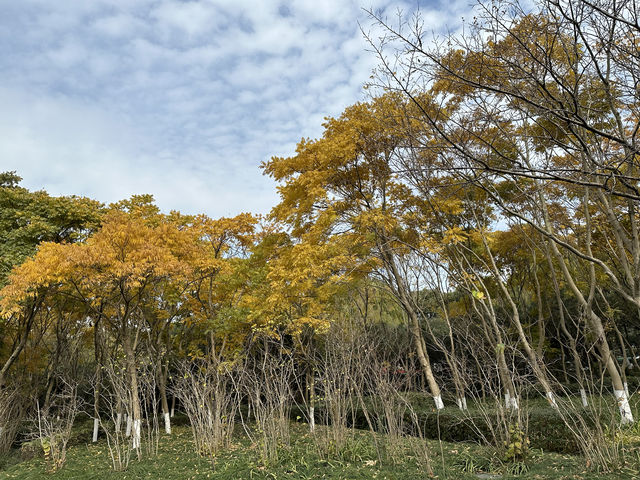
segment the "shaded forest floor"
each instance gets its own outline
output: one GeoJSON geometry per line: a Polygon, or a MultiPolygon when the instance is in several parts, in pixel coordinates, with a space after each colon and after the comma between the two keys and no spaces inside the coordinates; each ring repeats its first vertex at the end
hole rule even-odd
{"type": "MultiPolygon", "coordinates": [[[[145,456],[139,461],[133,456],[127,471],[117,472],[112,469],[107,444],[103,438],[96,444],[89,443],[91,422],[82,422],[78,427],[78,433],[69,449],[66,465],[54,474],[47,474],[44,458],[39,457],[23,460],[18,451],[0,460],[0,478],[31,480],[44,478],[81,480],[88,479],[208,479],[389,479],[406,480],[428,478],[418,439],[403,439],[389,452],[389,443],[379,434],[376,442],[369,432],[358,430],[348,430],[348,439],[340,450],[331,449],[331,442],[316,440],[328,434],[324,427],[318,427],[315,440],[309,435],[307,424],[293,423],[291,427],[291,443],[279,449],[278,458],[267,461],[261,456],[260,443],[251,443],[239,430],[236,442],[217,456],[214,469],[209,460],[201,456],[195,451],[189,426],[176,426],[171,436],[160,434],[158,456],[145,456]],[[380,445],[386,445],[382,456],[386,461],[380,461],[380,445]]],[[[605,475],[587,470],[583,459],[577,456],[543,452],[532,448],[526,463],[526,471],[514,476],[514,464],[501,461],[489,448],[461,442],[453,443],[428,440],[430,459],[436,477],[441,479],[514,478],[543,479],[626,479],[635,477],[631,471],[605,475]]]]}

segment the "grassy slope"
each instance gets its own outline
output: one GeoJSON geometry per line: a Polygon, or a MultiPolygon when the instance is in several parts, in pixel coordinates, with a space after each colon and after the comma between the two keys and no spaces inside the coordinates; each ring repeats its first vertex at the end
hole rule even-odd
{"type": "MultiPolygon", "coordinates": [[[[0,471],[0,478],[28,480],[45,478],[82,480],[89,479],[191,479],[369,479],[407,480],[427,478],[425,471],[408,450],[398,456],[395,464],[377,462],[371,436],[365,432],[355,432],[347,450],[337,459],[324,457],[308,435],[305,425],[295,424],[292,428],[292,445],[282,450],[278,460],[265,465],[260,460],[258,448],[239,438],[232,448],[220,455],[214,472],[209,462],[194,452],[190,430],[186,427],[177,427],[172,436],[161,436],[159,456],[140,461],[132,460],[128,470],[124,472],[112,471],[106,443],[103,439],[95,445],[80,442],[69,449],[67,463],[62,470],[53,475],[46,474],[43,459],[37,458],[11,465],[0,471]]],[[[495,460],[492,472],[502,474],[501,478],[554,479],[628,479],[630,474],[604,475],[584,472],[584,466],[579,458],[567,455],[534,452],[529,462],[530,472],[519,477],[508,476],[495,460]]],[[[472,474],[462,473],[463,459],[474,459],[474,463],[489,464],[490,450],[475,445],[429,441],[433,465],[438,478],[461,479],[479,478],[472,474]]],[[[80,437],[88,438],[88,432],[80,437]]]]}

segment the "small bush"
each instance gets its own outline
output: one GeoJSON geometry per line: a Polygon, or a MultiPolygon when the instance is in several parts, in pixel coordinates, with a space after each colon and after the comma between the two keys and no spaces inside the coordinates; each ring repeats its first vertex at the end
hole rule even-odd
{"type": "MultiPolygon", "coordinates": [[[[493,434],[483,415],[470,404],[469,410],[463,412],[452,406],[439,411],[435,410],[431,397],[421,394],[413,394],[410,399],[412,407],[416,411],[423,436],[430,439],[439,439],[449,442],[470,442],[483,444],[490,443],[493,434]]],[[[560,417],[559,413],[544,404],[534,404],[528,406],[527,412],[528,418],[528,426],[527,433],[530,443],[530,447],[551,452],[577,454],[581,452],[575,437],[560,417]]],[[[349,426],[361,429],[368,429],[369,427],[362,409],[358,408],[353,412],[349,412],[349,426]]],[[[320,401],[316,408],[316,419],[322,421],[324,405],[320,401]]],[[[413,423],[408,414],[405,419],[405,428],[407,433],[411,433],[413,423]]],[[[301,415],[294,410],[292,415],[301,415]]],[[[588,417],[587,421],[594,421],[588,417]]]]}

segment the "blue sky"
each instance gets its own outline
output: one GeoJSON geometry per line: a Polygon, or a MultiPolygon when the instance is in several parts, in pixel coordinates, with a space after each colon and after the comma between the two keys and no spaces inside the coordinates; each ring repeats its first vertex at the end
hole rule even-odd
{"type": "MultiPolygon", "coordinates": [[[[137,193],[152,193],[163,210],[178,209],[186,213],[206,213],[213,217],[234,215],[245,210],[264,214],[278,201],[274,184],[260,173],[259,164],[274,155],[290,156],[300,138],[321,136],[323,117],[339,115],[345,107],[364,98],[362,87],[378,62],[359,31],[358,21],[367,29],[372,25],[362,8],[382,9],[392,18],[398,8],[410,13],[419,2],[389,2],[382,0],[251,1],[239,0],[0,0],[0,170],[17,170],[30,190],[43,188],[55,195],[81,194],[109,203],[137,193]]],[[[457,0],[441,3],[419,3],[428,30],[455,29],[469,2],[457,0]]]]}

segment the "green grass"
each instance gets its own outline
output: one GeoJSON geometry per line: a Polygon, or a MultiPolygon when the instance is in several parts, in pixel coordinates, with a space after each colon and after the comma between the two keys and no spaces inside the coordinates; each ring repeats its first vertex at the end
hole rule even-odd
{"type": "MultiPolygon", "coordinates": [[[[74,480],[103,479],[164,479],[168,480],[209,479],[271,479],[354,479],[407,480],[428,478],[424,466],[413,454],[411,442],[420,442],[416,439],[405,440],[392,460],[379,462],[371,433],[363,431],[351,431],[348,445],[338,453],[327,455],[309,435],[305,424],[292,424],[292,444],[281,449],[278,460],[266,464],[261,461],[258,446],[251,443],[240,433],[233,446],[219,455],[213,471],[210,461],[195,454],[190,430],[185,426],[176,427],[172,436],[162,435],[158,457],[133,459],[127,471],[117,472],[112,470],[106,443],[103,439],[96,444],[77,442],[69,450],[66,465],[55,474],[45,474],[45,463],[41,457],[18,463],[14,455],[0,470],[0,478],[28,480],[45,478],[74,480]]],[[[586,471],[583,459],[574,456],[532,451],[527,462],[527,473],[519,476],[509,474],[509,464],[505,464],[495,457],[490,449],[471,444],[428,441],[431,452],[431,461],[438,479],[476,479],[479,472],[492,473],[502,478],[553,479],[623,479],[634,478],[637,472],[624,472],[606,475],[586,471]]],[[[384,437],[376,436],[379,445],[385,445],[384,437]]],[[[89,432],[82,431],[78,438],[88,438],[89,432]]],[[[317,427],[320,436],[324,427],[317,427]]],[[[85,430],[89,424],[81,424],[85,430]]]]}

